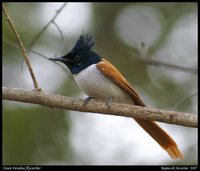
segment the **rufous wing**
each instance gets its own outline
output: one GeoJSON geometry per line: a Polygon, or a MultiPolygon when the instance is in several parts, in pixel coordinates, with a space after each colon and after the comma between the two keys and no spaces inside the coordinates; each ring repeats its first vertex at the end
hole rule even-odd
{"type": "MultiPolygon", "coordinates": [[[[135,119],[138,124],[166,151],[172,159],[178,159],[178,158],[182,159],[184,158],[182,154],[178,148],[177,145],[170,135],[163,130],[160,126],[153,121],[149,121],[140,119],[135,119]]],[[[97,67],[101,72],[104,75],[109,79],[113,81],[114,83],[120,87],[130,95],[131,95],[134,104],[140,106],[145,106],[145,105],[141,99],[138,94],[133,88],[130,84],[121,74],[113,65],[106,60],[105,59],[101,59],[103,60],[97,64],[97,67]]]]}
{"type": "Polygon", "coordinates": [[[97,68],[108,78],[111,80],[120,87],[131,95],[132,98],[135,105],[141,106],[145,106],[145,105],[140,98],[138,94],[129,83],[121,74],[113,65],[106,60],[104,59],[103,58],[101,63],[100,61],[97,65],[97,68]]]}

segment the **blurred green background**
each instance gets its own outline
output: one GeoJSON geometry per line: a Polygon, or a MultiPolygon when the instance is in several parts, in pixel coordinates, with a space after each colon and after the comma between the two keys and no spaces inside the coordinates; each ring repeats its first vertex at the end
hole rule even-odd
{"type": "MultiPolygon", "coordinates": [[[[96,40],[94,51],[113,63],[139,92],[146,105],[163,109],[194,113],[197,113],[197,95],[177,106],[175,105],[185,98],[197,93],[197,74],[144,64],[140,59],[153,59],[188,67],[197,68],[197,3],[67,3],[55,21],[65,37],[66,48],[59,32],[52,22],[38,41],[34,45],[32,49],[49,57],[62,56],[71,49],[82,32],[93,34],[96,40]]],[[[162,127],[173,136],[186,158],[182,161],[172,161],[165,152],[130,119],[121,117],[97,115],[54,109],[42,106],[11,101],[3,101],[3,164],[17,165],[26,164],[40,165],[59,164],[122,164],[145,165],[183,164],[188,165],[197,164],[197,129],[161,123],[162,127]]],[[[54,15],[63,3],[4,3],[11,16],[25,46],[28,47],[34,38],[54,15]]],[[[2,23],[3,71],[3,86],[19,88],[33,89],[33,84],[11,29],[3,14],[2,23]]],[[[85,98],[86,96],[79,90],[68,71],[64,72],[61,67],[34,53],[28,53],[40,87],[45,91],[68,96],[85,98]]]]}

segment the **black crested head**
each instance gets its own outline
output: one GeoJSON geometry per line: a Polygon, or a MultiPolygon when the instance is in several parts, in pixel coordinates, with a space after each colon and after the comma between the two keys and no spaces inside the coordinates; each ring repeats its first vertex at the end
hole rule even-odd
{"type": "Polygon", "coordinates": [[[95,45],[95,41],[92,35],[90,34],[82,34],[77,41],[74,47],[69,53],[64,56],[63,57],[50,59],[51,60],[63,62],[70,70],[72,74],[76,74],[90,66],[90,65],[95,64],[101,61],[101,57],[96,53],[91,50],[94,46],[95,45]]]}
{"type": "Polygon", "coordinates": [[[95,44],[95,40],[91,34],[82,34],[79,38],[71,52],[73,54],[81,55],[81,54],[85,53],[93,48],[95,44]]]}

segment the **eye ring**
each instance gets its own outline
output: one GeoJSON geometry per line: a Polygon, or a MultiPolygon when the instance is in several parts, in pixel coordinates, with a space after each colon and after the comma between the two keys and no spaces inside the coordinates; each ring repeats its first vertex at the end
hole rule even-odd
{"type": "Polygon", "coordinates": [[[76,62],[80,60],[80,56],[76,55],[73,60],[76,62]]]}

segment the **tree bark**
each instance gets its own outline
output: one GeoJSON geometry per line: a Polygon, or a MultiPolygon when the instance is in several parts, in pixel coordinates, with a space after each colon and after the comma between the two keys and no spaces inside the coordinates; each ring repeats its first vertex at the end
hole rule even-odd
{"type": "Polygon", "coordinates": [[[173,111],[162,110],[154,108],[148,107],[144,107],[126,104],[122,104],[113,102],[110,108],[108,108],[105,102],[94,100],[92,100],[87,103],[86,104],[84,99],[77,99],[69,97],[54,94],[42,91],[29,90],[14,88],[2,87],[3,95],[3,100],[9,100],[27,103],[39,104],[45,106],[53,108],[60,108],[64,109],[84,112],[88,112],[105,114],[121,116],[136,118],[147,120],[152,120],[172,124],[180,125],[190,127],[197,127],[197,115],[195,114],[185,113],[173,111]]]}

